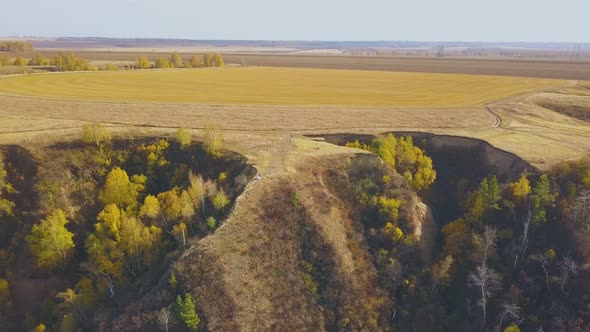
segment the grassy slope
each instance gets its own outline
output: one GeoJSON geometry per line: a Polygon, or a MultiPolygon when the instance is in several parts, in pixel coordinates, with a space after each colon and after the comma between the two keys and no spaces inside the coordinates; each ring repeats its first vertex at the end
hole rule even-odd
{"type": "Polygon", "coordinates": [[[455,107],[474,106],[513,95],[563,84],[562,80],[534,79],[530,78],[419,73],[309,69],[261,68],[241,68],[178,70],[162,70],[49,74],[5,78],[0,80],[0,92],[52,97],[104,101],[166,102],[223,105],[341,106],[354,107],[455,107]]]}

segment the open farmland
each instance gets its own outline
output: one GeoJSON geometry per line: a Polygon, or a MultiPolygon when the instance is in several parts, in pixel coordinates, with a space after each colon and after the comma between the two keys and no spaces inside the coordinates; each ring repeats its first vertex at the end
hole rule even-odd
{"type": "Polygon", "coordinates": [[[184,103],[215,105],[333,106],[354,107],[454,107],[475,106],[514,95],[564,84],[565,81],[529,78],[463,75],[361,71],[273,68],[228,68],[220,69],[129,71],[32,75],[0,79],[0,92],[48,97],[101,101],[184,103]]]}

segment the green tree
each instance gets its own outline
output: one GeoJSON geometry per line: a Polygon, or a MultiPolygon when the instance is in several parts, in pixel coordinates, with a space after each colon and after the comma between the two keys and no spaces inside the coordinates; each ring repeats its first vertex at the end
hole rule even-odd
{"type": "Polygon", "coordinates": [[[533,193],[531,205],[532,211],[532,220],[537,223],[541,223],[546,221],[546,213],[545,208],[550,205],[554,203],[556,199],[558,194],[552,192],[549,180],[546,174],[543,174],[538,181],[533,189],[533,193]]]}
{"type": "Polygon", "coordinates": [[[82,139],[84,143],[91,144],[96,144],[97,147],[100,147],[101,143],[111,141],[111,132],[105,127],[99,123],[89,123],[91,124],[86,124],[82,126],[82,139]]]}
{"type": "Polygon", "coordinates": [[[212,199],[212,203],[215,209],[219,211],[225,208],[230,202],[223,190],[219,190],[213,197],[212,199]]]}
{"type": "Polygon", "coordinates": [[[142,55],[138,57],[136,61],[136,67],[139,69],[149,69],[151,66],[149,59],[146,56],[142,55]]]}
{"type": "Polygon", "coordinates": [[[207,224],[210,230],[213,231],[217,226],[217,222],[213,216],[211,216],[207,218],[207,224]]]}
{"type": "Polygon", "coordinates": [[[178,315],[188,328],[197,331],[200,323],[200,319],[196,311],[196,307],[192,297],[189,293],[185,293],[184,301],[179,294],[176,300],[176,307],[178,315]]]}
{"type": "Polygon", "coordinates": [[[27,62],[23,57],[19,56],[17,57],[16,57],[13,63],[14,66],[26,66],[27,64],[27,62]]]}
{"type": "Polygon", "coordinates": [[[161,57],[157,57],[155,61],[155,67],[158,68],[170,68],[170,63],[167,58],[161,57]]]}
{"type": "Polygon", "coordinates": [[[176,133],[176,137],[178,142],[182,148],[184,148],[188,146],[192,143],[192,138],[191,134],[188,130],[183,128],[179,128],[176,133]]]}
{"type": "Polygon", "coordinates": [[[27,236],[27,240],[32,252],[35,256],[39,265],[44,267],[53,268],[60,264],[65,264],[66,260],[71,252],[75,245],[73,239],[74,234],[68,231],[65,226],[69,223],[63,210],[58,209],[50,215],[39,224],[33,225],[30,235],[27,236]]]}
{"type": "Polygon", "coordinates": [[[177,284],[177,282],[176,275],[174,271],[172,271],[169,277],[168,282],[169,286],[172,288],[176,288],[177,284]]]}
{"type": "Polygon", "coordinates": [[[99,192],[99,198],[105,206],[113,204],[126,209],[131,209],[136,208],[137,204],[138,204],[137,199],[141,190],[142,184],[133,183],[129,178],[126,172],[118,167],[116,167],[108,173],[103,189],[99,192]]]}
{"type": "Polygon", "coordinates": [[[183,61],[180,54],[177,52],[173,52],[170,58],[170,67],[175,68],[179,68],[183,67],[183,61]]]}

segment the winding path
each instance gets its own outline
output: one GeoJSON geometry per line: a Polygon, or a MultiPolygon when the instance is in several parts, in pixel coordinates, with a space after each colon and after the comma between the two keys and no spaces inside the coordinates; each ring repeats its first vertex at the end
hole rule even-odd
{"type": "Polygon", "coordinates": [[[502,120],[498,114],[494,111],[487,105],[486,104],[483,108],[486,112],[490,114],[495,120],[493,124],[492,123],[492,128],[497,128],[501,127],[502,123],[502,120]]]}

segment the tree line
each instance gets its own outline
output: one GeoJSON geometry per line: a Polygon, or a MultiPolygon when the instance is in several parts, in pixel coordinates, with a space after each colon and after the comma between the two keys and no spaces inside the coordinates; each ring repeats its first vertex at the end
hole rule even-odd
{"type": "MultiPolygon", "coordinates": [[[[97,66],[93,65],[87,60],[74,53],[68,52],[59,52],[55,57],[48,57],[41,55],[36,55],[28,60],[21,56],[12,59],[5,55],[0,55],[0,66],[53,66],[59,71],[109,71],[121,69],[115,64],[109,63],[97,66]]],[[[201,56],[193,55],[187,59],[183,59],[179,53],[175,52],[169,57],[158,57],[154,60],[153,64],[147,56],[143,55],[139,56],[133,66],[124,66],[124,69],[139,69],[162,68],[190,68],[213,67],[224,67],[225,63],[221,54],[216,54],[208,53],[201,56]]]]}
{"type": "Polygon", "coordinates": [[[31,43],[27,41],[0,41],[0,51],[11,52],[29,52],[33,50],[33,47],[31,43]]]}
{"type": "Polygon", "coordinates": [[[147,56],[142,55],[137,58],[135,67],[138,69],[161,68],[189,68],[212,67],[224,67],[224,61],[221,54],[213,54],[209,53],[205,54],[201,57],[194,55],[187,59],[183,59],[179,53],[175,52],[169,57],[158,57],[154,60],[154,64],[152,64],[147,56]]]}

